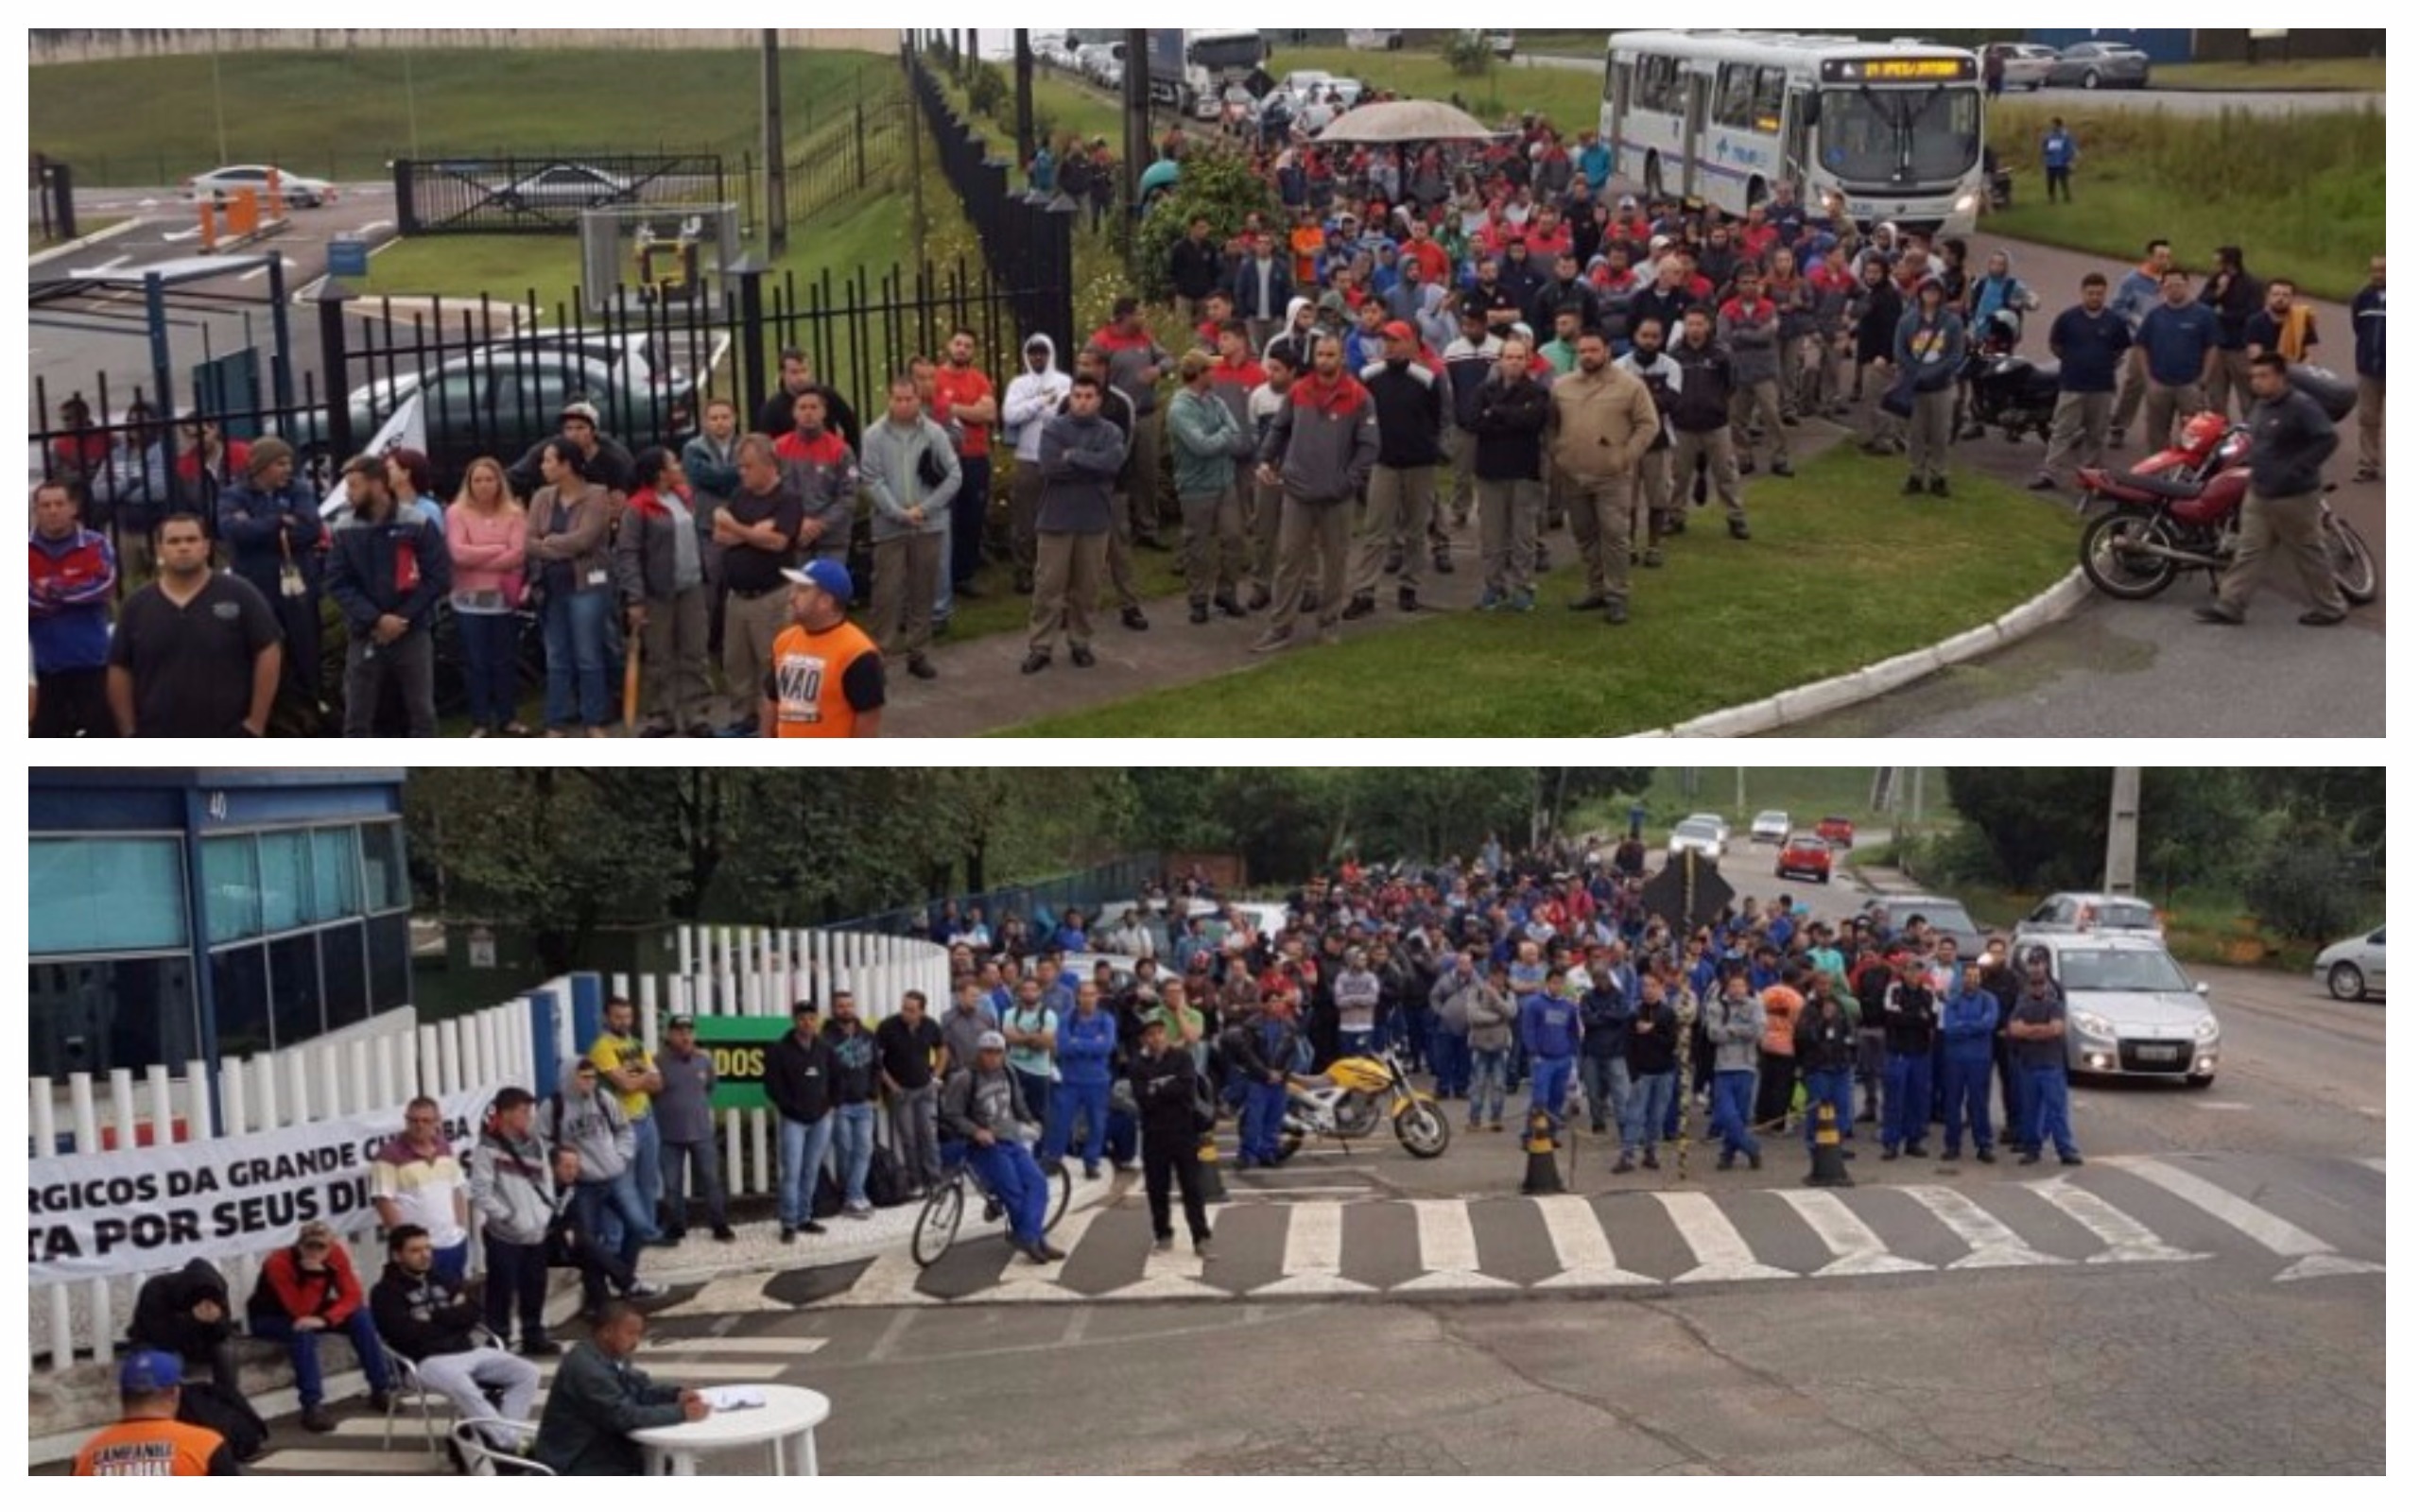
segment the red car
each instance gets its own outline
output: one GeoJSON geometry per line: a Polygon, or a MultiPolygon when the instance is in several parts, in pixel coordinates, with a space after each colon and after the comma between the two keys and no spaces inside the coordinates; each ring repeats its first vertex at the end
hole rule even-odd
{"type": "Polygon", "coordinates": [[[1822,819],[1817,826],[1817,834],[1820,839],[1837,849],[1845,850],[1855,848],[1855,825],[1850,819],[1836,816],[1822,819]]]}
{"type": "Polygon", "coordinates": [[[1828,883],[1831,877],[1833,851],[1829,843],[1818,836],[1801,833],[1791,836],[1778,854],[1775,875],[1779,878],[1806,877],[1820,885],[1828,883]]]}

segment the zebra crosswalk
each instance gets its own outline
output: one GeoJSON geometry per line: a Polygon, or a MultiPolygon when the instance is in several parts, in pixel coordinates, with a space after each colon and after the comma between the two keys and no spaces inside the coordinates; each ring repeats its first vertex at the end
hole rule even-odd
{"type": "MultiPolygon", "coordinates": [[[[289,1421],[273,1426],[272,1451],[246,1468],[249,1475],[279,1477],[332,1475],[424,1475],[442,1472],[450,1468],[441,1449],[432,1455],[416,1403],[407,1400],[397,1404],[390,1440],[386,1418],[362,1413],[358,1400],[335,1406],[356,1413],[341,1419],[331,1433],[309,1435],[289,1421]]],[[[687,1385],[768,1383],[821,1351],[828,1341],[818,1337],[672,1338],[658,1335],[644,1342],[637,1364],[653,1375],[687,1385]]],[[[541,1411],[561,1360],[537,1361],[543,1381],[534,1411],[541,1411]]],[[[443,1445],[453,1415],[441,1400],[431,1403],[439,1444],[443,1445]]]]}
{"type": "Polygon", "coordinates": [[[1219,1209],[1213,1258],[1154,1250],[1138,1199],[1071,1214],[1053,1241],[1068,1257],[1045,1267],[1028,1264],[996,1240],[965,1240],[928,1270],[894,1255],[825,1278],[806,1306],[825,1308],[1033,1305],[1139,1300],[1464,1297],[2032,1269],[2286,1260],[2277,1282],[2383,1271],[2383,1161],[2298,1160],[2284,1179],[2236,1158],[2173,1156],[2111,1160],[2041,1178],[1867,1186],[1842,1191],[1695,1188],[1578,1196],[1247,1203],[1219,1209]]]}

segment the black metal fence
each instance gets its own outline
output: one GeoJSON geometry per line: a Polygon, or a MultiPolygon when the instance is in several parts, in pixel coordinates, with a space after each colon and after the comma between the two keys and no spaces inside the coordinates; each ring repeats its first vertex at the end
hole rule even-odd
{"type": "Polygon", "coordinates": [[[405,236],[447,233],[509,233],[577,235],[584,211],[620,206],[722,203],[732,198],[720,154],[626,155],[599,154],[447,159],[438,160],[397,159],[392,164],[399,232],[405,236]]]}
{"type": "Polygon", "coordinates": [[[1046,198],[1010,189],[1010,163],[993,155],[984,133],[957,117],[940,82],[911,55],[909,63],[917,103],[936,143],[939,164],[962,205],[995,279],[1029,294],[1017,309],[1026,331],[1049,334],[1063,353],[1075,351],[1073,229],[1079,211],[1066,197],[1046,198]]]}
{"type": "MultiPolygon", "coordinates": [[[[859,102],[853,111],[820,129],[786,154],[786,204],[792,224],[852,198],[902,188],[908,163],[908,112],[906,99],[895,94],[873,103],[859,102]]],[[[759,220],[753,211],[755,186],[751,182],[752,225],[759,220]]]]}

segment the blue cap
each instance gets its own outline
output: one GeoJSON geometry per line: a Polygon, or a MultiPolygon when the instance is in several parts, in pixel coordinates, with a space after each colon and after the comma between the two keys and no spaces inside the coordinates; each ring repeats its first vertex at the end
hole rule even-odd
{"type": "Polygon", "coordinates": [[[854,600],[854,581],[846,566],[838,561],[820,558],[809,562],[804,570],[785,569],[784,577],[795,584],[819,588],[845,604],[854,600]]]}
{"type": "Polygon", "coordinates": [[[145,1396],[179,1388],[182,1383],[182,1361],[178,1355],[164,1351],[146,1349],[133,1351],[122,1364],[119,1375],[119,1389],[123,1396],[145,1396]]]}

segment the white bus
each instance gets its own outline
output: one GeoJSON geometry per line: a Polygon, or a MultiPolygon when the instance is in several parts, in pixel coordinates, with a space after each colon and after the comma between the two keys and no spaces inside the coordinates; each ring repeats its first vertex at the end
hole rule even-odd
{"type": "Polygon", "coordinates": [[[1623,32],[1610,37],[1601,128],[1621,176],[1655,194],[1698,198],[1735,216],[1770,197],[1773,183],[1793,181],[1810,214],[1846,213],[1861,226],[1888,220],[1912,230],[1954,233],[1972,232],[1985,194],[1982,69],[1973,52],[1904,41],[1882,43],[1768,32],[1623,32]]]}

